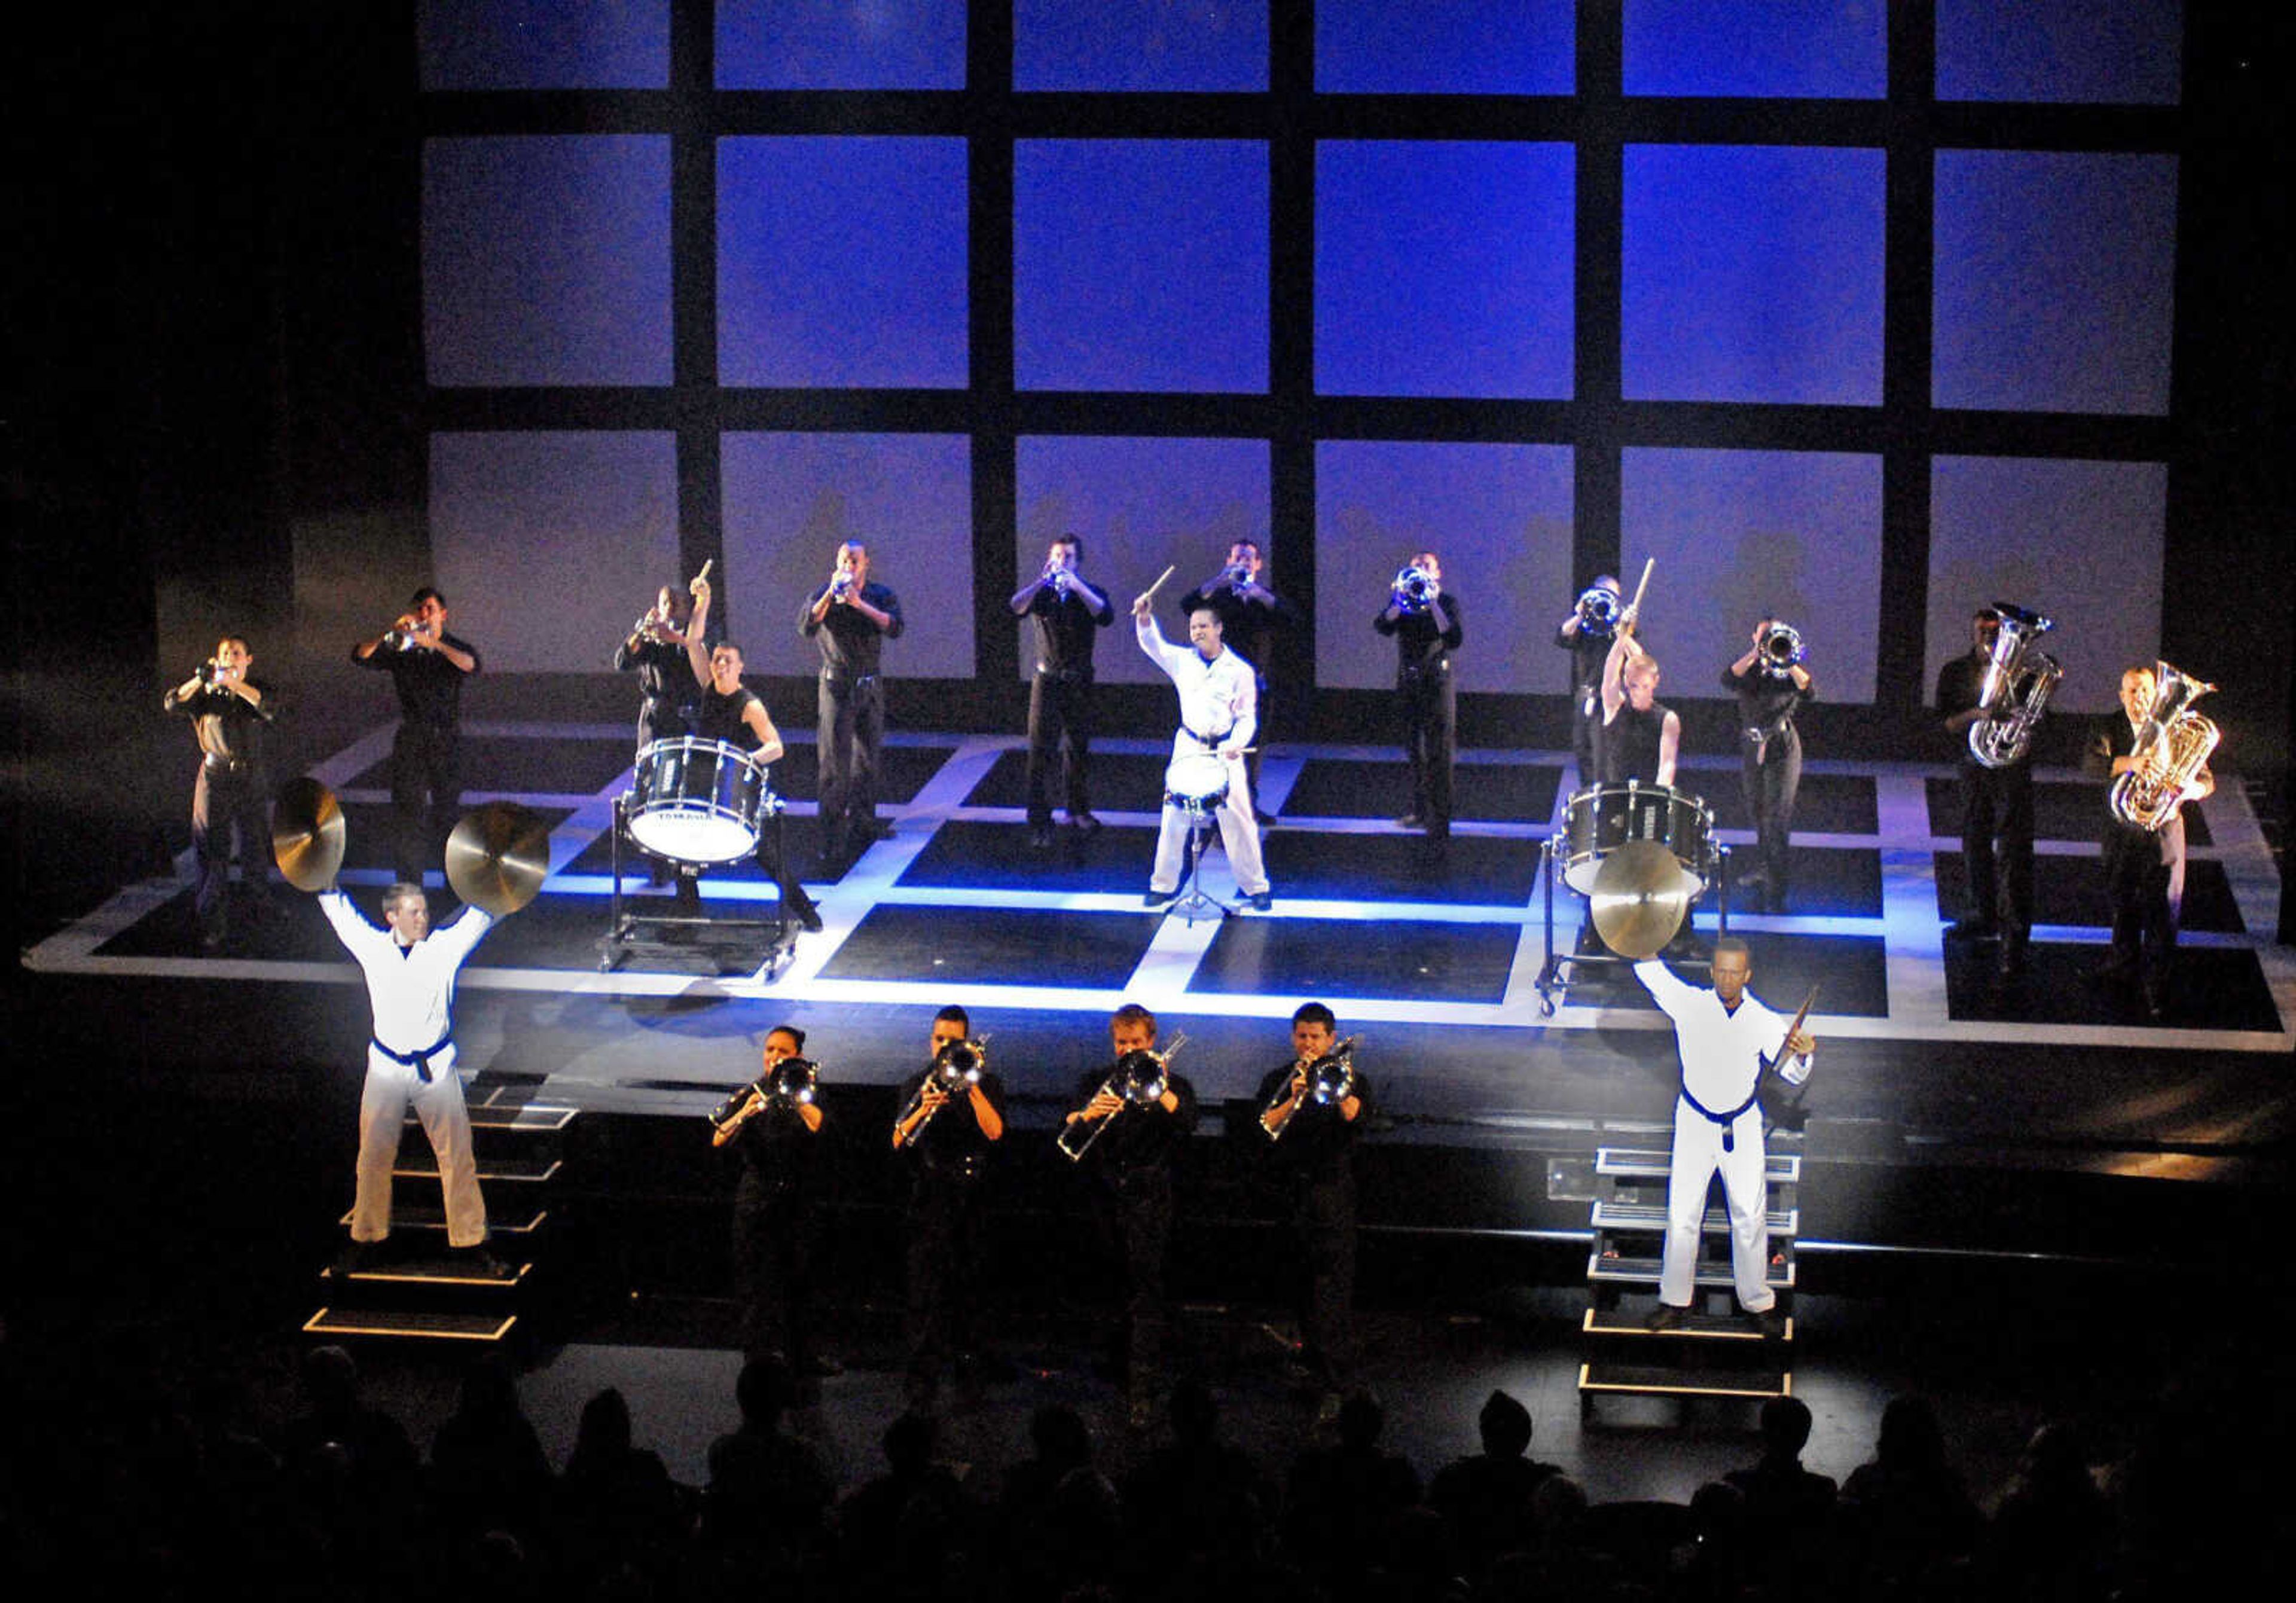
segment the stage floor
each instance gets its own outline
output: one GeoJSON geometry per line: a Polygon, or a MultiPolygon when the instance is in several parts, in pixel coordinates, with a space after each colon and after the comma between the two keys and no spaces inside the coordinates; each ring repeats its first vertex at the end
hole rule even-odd
{"type": "MultiPolygon", "coordinates": [[[[898,734],[888,746],[882,813],[896,829],[835,879],[807,879],[827,922],[775,973],[697,951],[600,972],[599,942],[608,925],[611,809],[629,783],[630,746],[620,726],[485,721],[465,738],[466,802],[514,798],[550,818],[551,873],[537,903],[492,932],[463,977],[458,1027],[467,1067],[539,1079],[550,1094],[628,1108],[657,1092],[703,1092],[748,1079],[763,1030],[784,1017],[830,1033],[815,1048],[849,1080],[887,1083],[907,1073],[933,1009],[957,1001],[1032,1066],[1015,1088],[1058,1099],[1103,1052],[1105,1014],[1135,1000],[1201,1043],[1185,1062],[1207,1094],[1242,1096],[1285,1050],[1284,1021],[1303,999],[1325,1000],[1379,1067],[1390,1111],[1486,1122],[1662,1111],[1671,1054],[1661,1018],[1623,971],[1568,992],[1547,1018],[1536,984],[1548,948],[1539,853],[1577,783],[1566,753],[1476,751],[1462,755],[1453,838],[1442,848],[1389,822],[1407,802],[1406,772],[1390,748],[1285,747],[1265,759],[1261,804],[1281,818],[1265,839],[1275,909],[1189,921],[1142,909],[1166,748],[1160,742],[1103,740],[1094,753],[1102,832],[1032,848],[1022,813],[1022,754],[1015,739],[898,734]],[[1623,1088],[1599,1084],[1620,1059],[1637,1066],[1623,1088]]],[[[2118,1063],[2111,1095],[2194,1052],[2209,1063],[2292,1051],[2296,961],[2268,940],[2280,892],[2274,857],[2244,796],[2231,785],[2196,809],[2177,999],[2156,1025],[2129,994],[2087,980],[2105,938],[2094,784],[2061,771],[2038,775],[2038,923],[2030,974],[2012,983],[1944,939],[1962,881],[1949,773],[1920,765],[1812,763],[1804,783],[1790,912],[1729,916],[1754,949],[1755,990],[1783,1009],[1821,983],[1813,1027],[1845,1063],[1873,1069],[2024,1057],[2118,1063]]],[[[188,853],[173,877],[130,886],[25,954],[33,971],[101,980],[197,980],[218,1007],[237,986],[352,986],[356,979],[308,900],[284,891],[218,955],[201,954],[191,914],[188,853]]],[[[311,770],[340,794],[349,822],[345,881],[371,908],[388,872],[387,724],[366,731],[311,770]]],[[[1685,786],[1712,802],[1722,842],[1748,845],[1734,766],[1693,759],[1685,786]]],[[[768,914],[775,890],[747,863],[704,881],[711,912],[729,918],[768,914]]],[[[795,731],[775,787],[799,797],[813,790],[812,748],[795,731]]],[[[785,828],[796,862],[813,862],[812,804],[791,801],[785,828]]],[[[1554,942],[1570,946],[1584,904],[1565,890],[1556,895],[1554,942]]],[[[1225,857],[1213,848],[1205,888],[1233,897],[1225,857]]],[[[667,912],[666,894],[627,884],[636,903],[667,912]]],[[[2131,1139],[2145,1128],[2133,1111],[2110,1122],[2131,1139]]],[[[1702,904],[1693,923],[1710,937],[1717,914],[1702,904]]]]}

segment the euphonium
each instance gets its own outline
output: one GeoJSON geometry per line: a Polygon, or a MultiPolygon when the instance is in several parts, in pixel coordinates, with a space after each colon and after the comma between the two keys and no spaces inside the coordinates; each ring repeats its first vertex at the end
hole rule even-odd
{"type": "Polygon", "coordinates": [[[1591,636],[1606,637],[1612,634],[1623,611],[1623,602],[1620,592],[1610,586],[1598,585],[1583,591],[1575,604],[1581,632],[1591,636]]]}
{"type": "Polygon", "coordinates": [[[2220,732],[2210,719],[2191,710],[2191,704],[2217,687],[2185,675],[2162,660],[2155,667],[2156,687],[2152,706],[2131,748],[2138,765],[2113,780],[2108,803],[2114,816],[2132,827],[2157,831],[2176,817],[2192,783],[2220,740],[2220,732]]]}
{"type": "Polygon", "coordinates": [[[1065,1121],[1054,1138],[1057,1148],[1072,1161],[1080,1161],[1101,1136],[1129,1109],[1144,1108],[1160,1100],[1168,1087],[1168,1062],[1187,1039],[1183,1034],[1160,1051],[1151,1049],[1126,1052],[1118,1061],[1094,1100],[1102,1095],[1116,1095],[1122,1105],[1101,1118],[1065,1121]]]}
{"type": "Polygon", "coordinates": [[[1303,1103],[1310,1101],[1325,1106],[1335,1105],[1352,1093],[1355,1079],[1352,1055],[1359,1036],[1348,1036],[1318,1059],[1297,1061],[1292,1073],[1278,1088],[1259,1120],[1271,1141],[1279,1141],[1303,1103]]]}
{"type": "Polygon", "coordinates": [[[795,1108],[811,1103],[816,1098],[818,1066],[800,1056],[782,1059],[753,1083],[734,1094],[709,1116],[713,1127],[713,1146],[721,1147],[733,1141],[746,1124],[777,1102],[795,1108]]]}
{"type": "MultiPolygon", "coordinates": [[[[979,1082],[987,1068],[988,1060],[985,1039],[948,1042],[934,1055],[931,1072],[920,1084],[896,1119],[896,1131],[907,1125],[923,1105],[927,1091],[936,1086],[949,1097],[979,1082]]],[[[913,1142],[930,1123],[938,1108],[928,1113],[911,1129],[907,1140],[913,1142]]]]}
{"type": "Polygon", "coordinates": [[[1985,767],[1998,769],[2022,760],[2029,752],[2033,733],[2062,671],[2056,661],[2033,646],[2038,635],[2054,627],[2051,619],[2006,603],[1993,604],[1999,626],[1979,691],[1980,718],[1969,726],[1966,741],[1972,758],[1985,767]]]}
{"type": "Polygon", "coordinates": [[[1806,650],[1799,632],[1791,626],[1780,620],[1772,620],[1760,642],[1759,656],[1763,670],[1771,675],[1784,676],[1805,658],[1806,650]]]}
{"type": "Polygon", "coordinates": [[[1401,569],[1392,583],[1391,591],[1394,604],[1404,613],[1415,613],[1426,610],[1439,592],[1439,585],[1432,575],[1414,563],[1401,569]]]}

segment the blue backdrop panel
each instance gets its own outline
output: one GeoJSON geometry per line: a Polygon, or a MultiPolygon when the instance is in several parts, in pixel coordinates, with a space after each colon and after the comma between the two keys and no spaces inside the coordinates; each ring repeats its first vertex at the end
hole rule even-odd
{"type": "Polygon", "coordinates": [[[1575,89],[1575,0],[1454,0],[1433,7],[1398,4],[1392,0],[1317,0],[1316,6],[1316,87],[1322,93],[1568,95],[1575,89]]]}
{"type": "Polygon", "coordinates": [[[2179,100],[2183,9],[2177,0],[1936,0],[1936,94],[1940,100],[2174,104],[2179,100]]]}
{"type": "Polygon", "coordinates": [[[965,81],[966,0],[873,0],[857,5],[850,0],[718,0],[716,8],[716,78],[719,88],[739,90],[962,89],[965,81]]]}
{"type": "Polygon", "coordinates": [[[1626,0],[1623,15],[1623,83],[1629,95],[1835,98],[1880,98],[1887,89],[1887,0],[1626,0]]]}
{"type": "Polygon", "coordinates": [[[579,89],[662,89],[668,82],[668,0],[419,0],[416,11],[419,84],[425,92],[579,89]]]}
{"type": "Polygon", "coordinates": [[[1267,0],[1096,0],[1086,6],[1070,0],[1013,0],[1013,86],[1020,91],[1259,92],[1267,87],[1268,25],[1267,0]]]}

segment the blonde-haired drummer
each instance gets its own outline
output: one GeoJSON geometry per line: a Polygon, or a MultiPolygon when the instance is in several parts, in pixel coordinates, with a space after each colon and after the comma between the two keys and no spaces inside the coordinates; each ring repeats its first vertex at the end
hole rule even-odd
{"type": "Polygon", "coordinates": [[[1674,784],[1680,738],[1680,723],[1677,714],[1656,702],[1660,675],[1658,662],[1636,640],[1636,610],[1629,605],[1619,623],[1614,642],[1605,659],[1601,688],[1603,718],[1596,741],[1597,766],[1602,781],[1622,783],[1630,779],[1670,787],[1674,784]]]}
{"type": "MultiPolygon", "coordinates": [[[[1168,642],[1153,614],[1152,592],[1137,597],[1133,607],[1137,640],[1142,649],[1173,682],[1179,699],[1180,726],[1173,738],[1174,760],[1209,754],[1221,760],[1226,790],[1214,811],[1237,887],[1255,910],[1267,911],[1272,892],[1263,865],[1244,755],[1253,744],[1257,727],[1257,685],[1254,667],[1223,645],[1223,630],[1217,612],[1209,605],[1199,605],[1189,612],[1189,649],[1168,642]]],[[[1161,909],[1176,897],[1182,875],[1189,816],[1168,797],[1162,811],[1156,859],[1144,905],[1161,909]]]]}

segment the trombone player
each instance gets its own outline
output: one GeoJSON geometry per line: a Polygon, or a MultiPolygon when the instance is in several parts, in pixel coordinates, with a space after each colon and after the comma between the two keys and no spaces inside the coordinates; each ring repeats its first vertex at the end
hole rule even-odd
{"type": "Polygon", "coordinates": [[[1450,654],[1460,647],[1464,638],[1459,601],[1443,588],[1440,559],[1432,551],[1418,552],[1396,578],[1389,603],[1374,620],[1377,634],[1395,639],[1398,650],[1397,685],[1412,784],[1411,808],[1398,822],[1405,829],[1423,829],[1431,840],[1447,839],[1452,817],[1453,773],[1456,747],[1456,703],[1450,654]]]}
{"type": "Polygon", "coordinates": [[[1122,1254],[1126,1316],[1123,1357],[1129,1423],[1135,1430],[1146,1428],[1161,1376],[1160,1362],[1168,1321],[1166,1275],[1174,1210],[1174,1173],[1199,1120],[1197,1097],[1192,1083],[1168,1067],[1168,1055],[1156,1052],[1158,1027],[1154,1015],[1138,1003],[1126,1003],[1110,1019],[1112,1066],[1085,1074],[1078,1088],[1084,1105],[1066,1116],[1063,1148],[1089,1160],[1098,1172],[1103,1229],[1122,1254]]]}
{"type": "Polygon", "coordinates": [[[1993,607],[1983,607],[1971,617],[1972,650],[1943,666],[1936,685],[1936,707],[1960,755],[1959,773],[1963,799],[1961,840],[1970,898],[1970,908],[1951,928],[1950,935],[1967,941],[2000,939],[1999,970],[2004,978],[2016,977],[2024,969],[2034,907],[2034,798],[2030,744],[1997,767],[1979,761],[1968,735],[1979,723],[2001,719],[2014,708],[1998,700],[1988,707],[1982,692],[2000,641],[2003,616],[1993,607]]]}
{"type": "Polygon", "coordinates": [[[2185,703],[2207,689],[2169,669],[2167,686],[2154,666],[2137,664],[2122,672],[2119,693],[2120,710],[2099,717],[2082,767],[2086,775],[2115,782],[2103,830],[2103,857],[2112,909],[2111,951],[2095,975],[2107,981],[2138,977],[2146,1011],[2155,1020],[2164,1016],[2180,911],[2185,859],[2185,830],[2179,809],[2184,801],[2203,799],[2214,791],[2213,775],[2202,761],[2214,743],[2214,727],[2191,712],[2163,719],[2160,712],[2182,690],[2185,703]],[[2166,739],[2152,739],[2188,719],[2195,720],[2209,732],[2191,773],[2183,777],[2161,816],[2125,816],[2119,781],[2131,774],[2158,779],[2166,739]]]}
{"type": "Polygon", "coordinates": [[[931,1061],[910,1085],[891,1135],[893,1149],[909,1156],[913,1177],[906,1216],[906,1280],[909,1347],[908,1394],[912,1406],[928,1407],[937,1396],[941,1374],[955,1362],[977,1362],[977,1293],[985,1262],[982,1189],[990,1150],[1004,1135],[1003,1082],[988,1068],[985,1048],[972,1037],[969,1016],[963,1007],[950,1004],[935,1014],[929,1042],[931,1061]]]}
{"type": "Polygon", "coordinates": [[[1314,1072],[1333,1056],[1339,1043],[1335,1014],[1323,1002],[1308,1002],[1293,1014],[1291,1059],[1264,1076],[1258,1092],[1261,1129],[1271,1135],[1270,1167],[1283,1187],[1302,1269],[1300,1306],[1301,1379],[1323,1392],[1325,1409],[1333,1411],[1353,1372],[1355,1355],[1352,1304],[1357,1241],[1357,1204],[1352,1152],[1373,1100],[1370,1084],[1351,1067],[1342,1093],[1324,1099],[1315,1094],[1314,1072]]]}
{"type": "Polygon", "coordinates": [[[718,1123],[718,1144],[733,1147],[742,1165],[735,1190],[732,1241],[736,1292],[742,1307],[742,1340],[748,1360],[779,1353],[801,1386],[817,1376],[837,1373],[840,1366],[818,1354],[814,1344],[813,1268],[819,1244],[822,1108],[809,1092],[793,1098],[781,1088],[783,1064],[804,1066],[805,1032],[783,1023],[768,1031],[762,1046],[760,1077],[732,1099],[718,1123]]]}
{"type": "Polygon", "coordinates": [[[1765,617],[1753,627],[1751,647],[1723,671],[1720,683],[1736,698],[1741,732],[1742,787],[1747,810],[1757,833],[1759,866],[1739,884],[1757,893],[1761,912],[1783,912],[1788,882],[1791,826],[1802,771],[1803,753],[1796,723],[1798,710],[1816,698],[1812,676],[1803,664],[1804,650],[1799,632],[1775,617],[1765,617]]]}

